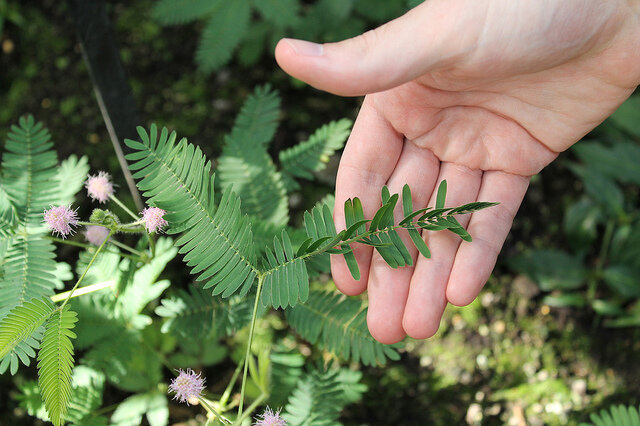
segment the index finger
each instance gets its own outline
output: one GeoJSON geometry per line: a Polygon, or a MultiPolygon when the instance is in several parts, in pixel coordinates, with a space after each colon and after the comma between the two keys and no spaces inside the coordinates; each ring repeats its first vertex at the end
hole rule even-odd
{"type": "MultiPolygon", "coordinates": [[[[380,197],[381,187],[385,184],[395,168],[402,149],[403,136],[397,132],[373,105],[373,98],[376,94],[365,96],[365,98],[342,156],[337,174],[334,218],[337,230],[345,229],[344,203],[347,199],[358,197],[362,202],[365,218],[371,219],[381,204],[380,197]]],[[[350,295],[360,294],[366,289],[372,252],[372,247],[359,244],[351,244],[361,273],[360,280],[353,279],[342,255],[331,255],[332,275],[338,289],[345,294],[350,295]]]]}

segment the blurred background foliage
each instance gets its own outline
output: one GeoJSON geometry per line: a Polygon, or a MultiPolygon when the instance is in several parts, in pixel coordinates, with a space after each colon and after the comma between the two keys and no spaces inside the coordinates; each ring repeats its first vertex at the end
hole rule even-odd
{"type": "MultiPolygon", "coordinates": [[[[369,388],[360,401],[347,407],[340,420],[346,424],[509,424],[513,425],[576,424],[614,403],[640,404],[640,97],[634,96],[608,119],[533,180],[493,276],[479,298],[468,307],[448,309],[437,336],[427,341],[408,341],[400,359],[383,368],[361,367],[362,381],[369,388]]],[[[355,118],[360,99],[339,98],[313,89],[285,75],[273,61],[273,46],[281,36],[294,36],[321,41],[333,41],[352,36],[400,15],[420,1],[356,0],[189,1],[192,13],[182,17],[175,11],[176,0],[140,0],[135,2],[109,1],[106,6],[144,125],[154,121],[175,130],[200,146],[209,158],[218,157],[240,106],[256,85],[269,83],[281,93],[283,110],[271,153],[276,159],[278,152],[305,138],[324,123],[342,118],[355,118]],[[222,10],[239,24],[225,34],[225,43],[216,47],[210,41],[222,10]]],[[[0,140],[4,140],[10,124],[23,114],[32,113],[50,129],[61,158],[74,154],[88,154],[92,170],[111,170],[121,188],[125,186],[100,113],[74,31],[67,2],[0,0],[0,140]]],[[[32,424],[25,407],[9,389],[18,386],[25,396],[36,371],[26,368],[20,376],[0,375],[0,425],[32,424]]],[[[335,156],[312,184],[302,186],[290,200],[293,219],[299,223],[301,211],[332,190],[337,162],[335,156]]],[[[188,275],[176,260],[166,270],[173,283],[188,275]]],[[[172,422],[188,418],[189,412],[170,404],[172,422]]],[[[228,354],[217,346],[204,355],[218,363],[228,354]]],[[[106,402],[125,399],[127,392],[113,389],[106,402]]],[[[280,334],[278,315],[266,317],[280,334]]],[[[215,368],[227,368],[230,364],[222,362],[215,368]]]]}

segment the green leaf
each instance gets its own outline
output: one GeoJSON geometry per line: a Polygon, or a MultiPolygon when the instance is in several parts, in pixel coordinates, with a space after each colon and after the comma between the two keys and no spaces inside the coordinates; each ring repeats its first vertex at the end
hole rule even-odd
{"type": "Polygon", "coordinates": [[[229,1],[215,0],[216,4],[209,19],[205,25],[196,54],[196,61],[200,70],[206,73],[216,70],[227,63],[230,59],[234,50],[242,38],[249,23],[250,17],[250,8],[247,0],[239,0],[229,1]]]}
{"type": "Polygon", "coordinates": [[[344,257],[349,270],[354,280],[359,281],[361,277],[357,261],[353,252],[349,251],[350,252],[344,253],[344,257]]]}
{"type": "Polygon", "coordinates": [[[510,260],[510,265],[513,269],[526,274],[535,282],[539,285],[542,290],[549,291],[557,289],[564,290],[570,290],[580,288],[586,281],[587,275],[587,271],[580,259],[568,253],[562,251],[550,249],[530,250],[525,254],[516,257],[510,260]]]}
{"type": "Polygon", "coordinates": [[[218,7],[220,2],[215,0],[159,0],[154,5],[151,14],[153,19],[163,25],[175,25],[184,24],[205,17],[213,10],[218,7]]]}
{"type": "Polygon", "coordinates": [[[322,126],[311,135],[308,140],[302,142],[288,149],[280,151],[279,155],[279,159],[283,174],[306,179],[313,179],[313,173],[325,169],[327,163],[332,155],[338,150],[342,148],[350,132],[352,122],[346,118],[338,121],[333,121],[322,126]]]}
{"type": "Polygon", "coordinates": [[[142,419],[146,413],[147,420],[151,426],[164,426],[168,424],[169,417],[168,402],[165,395],[156,391],[134,395],[126,399],[118,405],[111,418],[111,424],[115,426],[136,426],[142,424],[142,419]]]}
{"type": "Polygon", "coordinates": [[[264,273],[264,280],[261,298],[261,303],[263,307],[272,306],[277,309],[296,305],[300,302],[305,302],[309,294],[309,280],[306,266],[302,258],[294,257],[293,249],[285,242],[290,239],[284,230],[280,239],[274,237],[274,246],[273,250],[267,249],[267,256],[268,262],[267,269],[264,273]]]}
{"type": "Polygon", "coordinates": [[[600,204],[603,209],[613,215],[619,216],[624,214],[624,196],[621,190],[612,179],[592,168],[587,168],[577,165],[571,165],[570,168],[583,182],[587,194],[600,204]]]}
{"type": "Polygon", "coordinates": [[[118,302],[116,308],[116,314],[130,322],[135,317],[140,314],[146,305],[159,297],[170,284],[168,280],[156,281],[160,274],[165,268],[168,263],[174,258],[178,250],[173,247],[173,240],[166,238],[159,238],[156,244],[156,256],[148,263],[138,269],[133,276],[130,283],[125,287],[118,298],[118,302]]]}
{"type": "Polygon", "coordinates": [[[603,274],[603,278],[605,282],[609,287],[620,295],[626,298],[640,298],[640,270],[626,265],[612,265],[604,269],[603,274]]]}
{"type": "Polygon", "coordinates": [[[640,184],[640,171],[637,166],[640,162],[640,147],[637,143],[624,141],[617,141],[613,146],[607,146],[599,142],[586,142],[574,145],[571,150],[586,164],[587,168],[595,170],[608,177],[624,183],[631,183],[640,184]]]}
{"type": "Polygon", "coordinates": [[[320,425],[325,426],[337,424],[337,419],[344,406],[352,402],[359,400],[366,387],[358,384],[361,374],[344,369],[336,370],[324,370],[317,368],[310,371],[299,380],[295,389],[288,400],[283,416],[291,425],[320,425]]]}
{"type": "Polygon", "coordinates": [[[165,218],[170,223],[169,234],[184,232],[175,244],[181,247],[179,252],[185,254],[184,261],[192,268],[192,274],[200,273],[198,281],[208,280],[204,288],[214,287],[213,294],[222,294],[224,298],[236,293],[246,295],[258,272],[250,225],[241,214],[240,199],[229,189],[225,190],[217,208],[215,204],[214,177],[210,175],[211,165],[199,149],[182,139],[177,145],[175,132],[169,135],[167,129],[163,129],[158,140],[157,127],[153,124],[148,135],[142,128],[138,129],[143,143],[128,140],[124,141],[133,149],[146,153],[146,157],[130,165],[131,170],[137,170],[133,178],[142,178],[137,185],[149,199],[149,203],[167,211],[165,218]]]}
{"type": "Polygon", "coordinates": [[[584,294],[580,293],[563,293],[565,294],[552,295],[548,295],[544,297],[542,302],[550,306],[557,307],[584,307],[587,303],[587,301],[584,294]]]}
{"type": "MultiPolygon", "coordinates": [[[[1,179],[0,182],[0,237],[9,237],[14,233],[14,229],[18,219],[16,209],[2,185],[1,179]]],[[[0,261],[4,256],[3,251],[0,251],[0,261]]]]}
{"type": "Polygon", "coordinates": [[[307,302],[285,311],[288,320],[292,327],[304,338],[313,344],[333,353],[344,359],[369,365],[385,364],[387,359],[397,360],[399,356],[395,349],[398,345],[384,345],[376,341],[369,332],[366,323],[366,308],[363,308],[360,300],[353,298],[347,298],[337,293],[327,292],[311,291],[307,302]]]}
{"type": "Polygon", "coordinates": [[[420,234],[414,227],[407,230],[412,241],[421,254],[426,258],[430,258],[431,257],[429,249],[424,240],[420,234]]]}
{"type": "Polygon", "coordinates": [[[42,212],[58,199],[57,158],[49,132],[41,123],[36,123],[32,115],[20,117],[19,126],[12,125],[5,144],[5,152],[2,157],[3,187],[16,209],[20,221],[24,226],[40,231],[44,230],[42,212]]]}
{"type": "Polygon", "coordinates": [[[38,364],[39,384],[49,417],[54,425],[62,425],[65,419],[71,395],[71,376],[73,365],[73,346],[71,340],[77,336],[71,331],[77,321],[77,315],[66,306],[62,311],[58,310],[48,319],[40,350],[38,354],[38,364]]]}
{"type": "Polygon", "coordinates": [[[638,117],[640,117],[640,97],[636,96],[633,96],[628,99],[611,115],[610,120],[626,131],[635,136],[640,137],[640,124],[638,121],[638,117]]]}
{"type": "Polygon", "coordinates": [[[271,22],[277,27],[285,28],[286,27],[292,27],[296,25],[299,18],[300,1],[296,0],[254,0],[252,4],[266,20],[271,22]]]}
{"type": "Polygon", "coordinates": [[[218,175],[223,189],[232,188],[240,196],[244,213],[278,227],[284,227],[289,221],[288,201],[282,177],[267,152],[267,144],[273,138],[277,125],[280,103],[279,95],[267,85],[256,88],[244,104],[231,133],[226,136],[222,155],[218,160],[218,175]]]}
{"type": "Polygon", "coordinates": [[[30,336],[51,316],[54,310],[54,305],[47,297],[40,299],[34,299],[27,302],[12,309],[0,322],[0,359],[4,357],[8,354],[21,342],[30,336]]]}
{"type": "Polygon", "coordinates": [[[100,372],[84,366],[77,366],[73,369],[72,376],[72,392],[66,419],[69,422],[76,425],[93,425],[97,423],[94,416],[94,412],[102,405],[105,376],[100,372]]]}
{"type": "Polygon", "coordinates": [[[436,199],[435,209],[439,209],[444,208],[447,189],[447,184],[446,180],[442,180],[438,188],[436,199]]]}
{"type": "Polygon", "coordinates": [[[86,180],[89,169],[88,160],[86,156],[79,158],[75,155],[71,155],[61,163],[57,171],[56,179],[58,183],[57,199],[54,204],[59,205],[70,205],[75,199],[76,193],[81,190],[86,180]]]}
{"type": "Polygon", "coordinates": [[[589,197],[583,197],[569,206],[565,211],[563,225],[563,229],[569,243],[574,251],[579,252],[587,252],[597,237],[597,225],[602,223],[603,217],[601,210],[589,197]]]}
{"type": "Polygon", "coordinates": [[[27,234],[23,236],[17,236],[12,239],[5,256],[4,274],[0,279],[0,319],[11,309],[31,299],[53,295],[58,280],[54,274],[56,270],[55,249],[54,243],[39,236],[27,234]]]}
{"type": "Polygon", "coordinates": [[[607,409],[603,409],[598,414],[594,413],[590,415],[590,419],[595,426],[640,426],[640,406],[638,407],[633,406],[613,405],[607,409]]]}

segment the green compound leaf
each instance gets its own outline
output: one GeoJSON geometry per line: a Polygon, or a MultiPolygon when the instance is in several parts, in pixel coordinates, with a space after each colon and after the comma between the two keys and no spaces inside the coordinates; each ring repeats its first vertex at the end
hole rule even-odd
{"type": "Polygon", "coordinates": [[[355,362],[359,362],[371,366],[379,364],[384,365],[388,359],[396,360],[400,357],[396,351],[397,345],[384,345],[376,341],[369,332],[366,323],[366,307],[364,310],[360,300],[346,297],[337,293],[329,292],[312,291],[307,302],[285,311],[288,320],[292,327],[304,338],[310,342],[344,359],[355,362]]]}
{"type": "Polygon", "coordinates": [[[53,272],[56,268],[55,255],[55,247],[53,243],[38,236],[28,234],[24,236],[14,237],[6,253],[4,268],[4,274],[0,279],[0,318],[4,316],[10,309],[32,299],[53,295],[57,280],[53,272]]]}
{"type": "Polygon", "coordinates": [[[278,27],[294,27],[298,22],[299,17],[298,15],[301,1],[297,0],[258,0],[253,2],[254,6],[266,20],[271,22],[278,27]]]}
{"type": "MultiPolygon", "coordinates": [[[[590,419],[594,426],[616,426],[620,425],[629,426],[640,426],[640,407],[617,405],[613,405],[607,409],[603,409],[598,413],[591,414],[590,419]]],[[[580,426],[590,426],[584,423],[580,426]]]]}
{"type": "Polygon", "coordinates": [[[261,304],[264,306],[272,306],[275,308],[285,308],[296,305],[300,302],[305,302],[309,294],[309,280],[306,266],[304,260],[295,256],[288,234],[284,230],[280,239],[274,237],[273,249],[267,248],[266,252],[267,262],[265,275],[261,297],[261,304]]]}
{"type": "Polygon", "coordinates": [[[47,297],[40,299],[34,299],[12,309],[5,318],[0,321],[0,359],[4,357],[12,351],[18,344],[31,336],[52,314],[54,310],[54,305],[47,297]]]}
{"type": "Polygon", "coordinates": [[[346,369],[330,370],[326,371],[320,368],[314,368],[298,380],[296,387],[289,398],[283,416],[291,425],[316,425],[323,426],[336,425],[338,417],[343,408],[350,403],[359,400],[366,390],[366,386],[358,383],[362,375],[355,372],[350,372],[346,369]]]}
{"type": "Polygon", "coordinates": [[[230,59],[236,47],[244,35],[249,23],[251,12],[248,0],[236,0],[232,1],[220,0],[215,0],[216,6],[206,24],[196,54],[196,61],[200,69],[205,73],[209,73],[219,68],[227,63],[230,59]]]}
{"type": "Polygon", "coordinates": [[[137,151],[127,156],[128,160],[136,160],[129,167],[136,172],[133,178],[141,178],[137,185],[149,199],[149,203],[167,211],[165,218],[171,225],[167,232],[171,234],[183,233],[176,243],[180,248],[179,252],[185,254],[184,260],[192,269],[192,274],[199,274],[198,281],[207,281],[204,288],[213,287],[213,294],[227,297],[238,292],[242,295],[246,295],[258,272],[250,225],[241,214],[239,197],[229,189],[225,190],[217,209],[215,203],[214,176],[210,175],[211,163],[205,158],[200,149],[182,139],[177,145],[175,132],[170,133],[163,127],[159,138],[156,126],[152,125],[148,134],[143,128],[137,128],[142,142],[126,140],[127,145],[137,151]]]}
{"type": "Polygon", "coordinates": [[[310,136],[309,139],[279,153],[279,159],[282,169],[283,174],[289,190],[297,189],[300,186],[292,179],[295,177],[307,179],[313,179],[313,172],[318,172],[325,168],[330,156],[343,147],[351,128],[352,122],[346,118],[338,121],[333,121],[321,127],[310,136]]]}
{"type": "Polygon", "coordinates": [[[48,130],[40,123],[36,123],[32,115],[20,117],[19,126],[12,125],[5,144],[5,152],[2,157],[3,187],[16,208],[18,217],[21,223],[28,227],[43,229],[42,220],[42,211],[58,200],[58,181],[56,177],[58,159],[48,130]]]}
{"type": "Polygon", "coordinates": [[[56,426],[63,425],[71,396],[71,375],[74,361],[73,356],[74,352],[71,340],[77,336],[72,331],[77,321],[77,314],[66,307],[62,310],[56,310],[46,323],[46,328],[38,356],[38,363],[39,385],[50,420],[56,426]]]}
{"type": "Polygon", "coordinates": [[[282,176],[277,170],[267,151],[267,145],[274,136],[280,111],[280,100],[277,93],[267,85],[257,87],[244,104],[240,113],[230,134],[226,135],[222,156],[218,159],[217,174],[223,189],[232,188],[241,197],[243,213],[279,227],[285,226],[289,220],[288,202],[282,176]]]}
{"type": "Polygon", "coordinates": [[[220,1],[210,0],[159,0],[154,4],[151,15],[153,19],[163,25],[175,25],[184,24],[202,18],[219,6],[220,1]]]}

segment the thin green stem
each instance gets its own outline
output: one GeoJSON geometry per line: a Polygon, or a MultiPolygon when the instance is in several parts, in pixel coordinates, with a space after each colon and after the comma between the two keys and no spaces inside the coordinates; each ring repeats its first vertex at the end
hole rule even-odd
{"type": "Polygon", "coordinates": [[[146,222],[145,221],[144,219],[135,218],[139,220],[132,222],[120,225],[120,227],[132,227],[142,225],[146,222]]]}
{"type": "MultiPolygon", "coordinates": [[[[120,206],[120,207],[136,221],[138,221],[134,223],[141,224],[145,222],[143,220],[139,220],[139,216],[134,213],[125,206],[118,198],[111,194],[110,199],[120,206]]],[[[152,257],[155,257],[155,243],[151,235],[147,232],[148,237],[150,246],[152,253],[152,257]]]]}
{"type": "Polygon", "coordinates": [[[266,393],[262,393],[248,408],[243,414],[239,416],[233,424],[236,425],[241,425],[243,421],[253,413],[257,407],[261,405],[268,396],[268,394],[266,393]]]}
{"type": "MultiPolygon", "coordinates": [[[[87,249],[92,248],[96,247],[93,245],[78,242],[70,240],[67,240],[51,236],[45,236],[44,238],[48,239],[52,241],[68,245],[87,249]]],[[[133,256],[128,254],[110,250],[107,247],[103,250],[108,253],[118,254],[119,255],[136,261],[140,261],[144,260],[140,258],[140,256],[144,257],[141,251],[139,256],[133,256]]],[[[116,245],[113,239],[111,239],[107,242],[116,245]]]]}
{"type": "Polygon", "coordinates": [[[74,292],[78,287],[84,278],[97,257],[97,256],[113,233],[115,231],[110,230],[108,235],[102,243],[96,250],[92,258],[82,274],[74,286],[70,291],[67,297],[64,301],[60,308],[61,312],[62,311],[72,296],[74,292]]]}
{"type": "Polygon", "coordinates": [[[232,376],[232,377],[219,401],[221,406],[225,407],[237,380],[239,374],[245,362],[241,362],[236,368],[232,376]]]}
{"type": "Polygon", "coordinates": [[[256,294],[256,299],[254,305],[251,322],[248,343],[247,341],[247,346],[244,363],[243,376],[239,406],[238,417],[242,416],[244,397],[245,390],[250,354],[251,356],[251,348],[253,336],[257,315],[257,311],[262,287],[264,280],[264,275],[260,274],[258,277],[258,284],[256,294]]]}
{"type": "Polygon", "coordinates": [[[141,257],[145,257],[145,254],[137,250],[136,250],[129,246],[115,240],[111,240],[110,243],[116,246],[132,253],[141,257]]]}
{"type": "Polygon", "coordinates": [[[233,423],[228,419],[223,416],[216,410],[206,402],[206,399],[202,397],[198,397],[198,399],[204,408],[209,412],[215,415],[222,423],[231,425],[233,423]]]}
{"type": "Polygon", "coordinates": [[[86,222],[82,221],[78,221],[77,223],[78,225],[87,226],[103,226],[104,228],[104,225],[100,223],[86,222]]]}
{"type": "Polygon", "coordinates": [[[599,254],[595,266],[595,273],[590,280],[588,290],[587,297],[590,301],[594,300],[596,293],[598,281],[601,279],[603,267],[605,264],[611,242],[612,241],[615,224],[613,220],[607,222],[599,254]]]}
{"type": "Polygon", "coordinates": [[[111,194],[110,199],[113,201],[135,220],[139,220],[139,216],[134,213],[123,204],[118,198],[111,194]]]}

